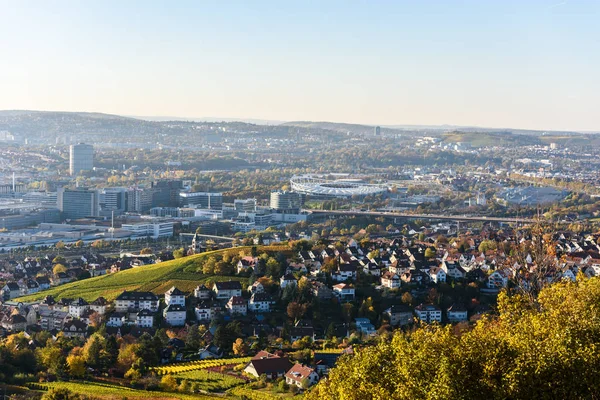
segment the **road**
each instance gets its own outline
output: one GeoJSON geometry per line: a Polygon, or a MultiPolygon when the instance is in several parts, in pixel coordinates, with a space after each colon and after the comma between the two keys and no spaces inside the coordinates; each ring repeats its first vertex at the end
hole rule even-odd
{"type": "Polygon", "coordinates": [[[525,218],[503,217],[470,216],[458,215],[417,214],[411,214],[394,212],[372,211],[359,211],[337,210],[333,211],[321,210],[305,210],[311,212],[314,214],[339,215],[361,215],[377,217],[393,217],[417,219],[447,220],[456,221],[480,221],[512,223],[535,223],[537,220],[525,218]]]}

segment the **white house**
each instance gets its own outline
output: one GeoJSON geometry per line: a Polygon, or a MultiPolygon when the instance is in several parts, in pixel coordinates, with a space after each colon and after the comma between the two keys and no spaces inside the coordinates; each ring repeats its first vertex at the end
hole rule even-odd
{"type": "Polygon", "coordinates": [[[355,296],[355,288],[351,285],[345,283],[341,283],[333,286],[333,291],[336,296],[341,300],[354,300],[355,296]]]}
{"type": "Polygon", "coordinates": [[[248,303],[243,297],[239,296],[232,296],[226,305],[226,309],[229,310],[230,314],[235,315],[246,315],[247,313],[248,303]]]}
{"type": "Polygon", "coordinates": [[[124,291],[115,299],[115,310],[119,312],[146,310],[157,312],[159,307],[159,300],[157,296],[150,292],[132,292],[124,291]]]}
{"type": "Polygon", "coordinates": [[[107,323],[106,321],[106,326],[111,327],[120,327],[124,325],[126,321],[126,317],[124,313],[114,312],[108,316],[107,323]]]}
{"type": "Polygon", "coordinates": [[[137,313],[135,323],[136,326],[142,328],[150,328],[153,326],[154,322],[154,313],[147,309],[143,309],[137,313]]]}
{"type": "Polygon", "coordinates": [[[401,284],[401,280],[400,280],[399,276],[394,273],[387,271],[381,278],[381,285],[388,288],[393,289],[400,288],[401,284]]]}
{"type": "Polygon", "coordinates": [[[315,384],[319,381],[319,376],[315,370],[307,366],[300,364],[295,364],[285,375],[285,379],[287,384],[296,386],[301,389],[311,386],[315,384]]]}
{"type": "Polygon", "coordinates": [[[273,301],[269,294],[263,293],[254,293],[251,297],[248,304],[248,310],[255,312],[269,312],[271,305],[273,301]]]}
{"type": "Polygon", "coordinates": [[[98,297],[98,298],[91,303],[90,302],[89,309],[96,312],[100,315],[104,315],[106,311],[106,308],[108,304],[105,298],[103,297],[98,297]]]}
{"type": "Polygon", "coordinates": [[[449,321],[452,322],[456,322],[467,321],[468,317],[467,316],[467,312],[466,308],[462,305],[458,304],[455,303],[447,309],[447,316],[449,321]]]}
{"type": "Polygon", "coordinates": [[[297,280],[293,274],[286,274],[280,278],[280,286],[282,290],[288,286],[296,286],[297,284],[297,280]]]}
{"type": "Polygon", "coordinates": [[[195,288],[194,293],[194,297],[195,297],[202,301],[205,300],[210,300],[212,291],[204,285],[202,284],[195,288]]]}
{"type": "Polygon", "coordinates": [[[227,281],[223,282],[216,282],[213,287],[213,290],[217,299],[222,300],[229,299],[234,296],[241,296],[242,292],[242,288],[239,281],[227,281]]]}
{"type": "Polygon", "coordinates": [[[486,285],[489,288],[505,288],[508,284],[508,274],[506,270],[497,270],[489,275],[486,285]]]}
{"type": "Polygon", "coordinates": [[[164,296],[165,303],[167,306],[172,305],[179,305],[183,307],[185,307],[185,294],[178,289],[174,286],[166,292],[164,296]]]}
{"type": "Polygon", "coordinates": [[[437,283],[441,283],[446,282],[446,277],[447,277],[446,273],[442,268],[438,267],[434,267],[429,270],[429,275],[432,282],[437,283]]]}
{"type": "Polygon", "coordinates": [[[163,315],[165,319],[165,322],[171,326],[184,326],[186,321],[186,307],[179,304],[171,304],[165,308],[163,312],[163,315]]]}
{"type": "Polygon", "coordinates": [[[82,298],[78,298],[70,303],[69,306],[69,314],[73,317],[77,318],[81,318],[84,313],[89,309],[89,304],[83,299],[82,298]]]}
{"type": "Polygon", "coordinates": [[[415,314],[421,321],[429,323],[436,322],[442,322],[442,313],[440,308],[436,306],[429,304],[421,304],[415,308],[415,314]]]}
{"type": "Polygon", "coordinates": [[[210,321],[212,318],[212,309],[209,303],[205,302],[199,302],[195,308],[195,315],[197,320],[200,321],[210,321]]]}

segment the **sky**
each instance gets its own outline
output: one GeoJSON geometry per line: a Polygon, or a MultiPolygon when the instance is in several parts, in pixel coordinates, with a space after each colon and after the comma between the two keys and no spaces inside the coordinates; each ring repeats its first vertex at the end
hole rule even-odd
{"type": "Polygon", "coordinates": [[[0,109],[22,109],[68,111],[88,111],[141,116],[251,118],[286,121],[303,120],[389,125],[415,124],[434,125],[441,124],[550,130],[600,131],[600,1],[590,0],[364,1],[309,0],[245,1],[179,1],[0,0],[0,109]]]}

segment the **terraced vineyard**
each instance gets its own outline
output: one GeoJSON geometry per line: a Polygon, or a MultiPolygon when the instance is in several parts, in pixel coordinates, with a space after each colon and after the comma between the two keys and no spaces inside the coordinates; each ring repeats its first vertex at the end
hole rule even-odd
{"type": "Polygon", "coordinates": [[[151,291],[157,294],[164,294],[170,287],[175,286],[185,292],[190,292],[198,285],[209,280],[213,281],[239,280],[239,277],[229,276],[208,276],[194,272],[198,266],[202,265],[205,259],[212,255],[227,250],[216,250],[216,251],[199,254],[151,265],[131,269],[119,272],[70,283],[16,299],[18,301],[28,302],[42,299],[47,295],[51,295],[58,299],[65,297],[70,298],[81,297],[88,301],[92,301],[101,296],[111,301],[125,290],[131,290],[151,291]]]}

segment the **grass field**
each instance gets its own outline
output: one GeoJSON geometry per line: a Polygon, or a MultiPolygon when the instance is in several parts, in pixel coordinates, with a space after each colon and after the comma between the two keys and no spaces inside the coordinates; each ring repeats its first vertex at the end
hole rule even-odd
{"type": "Polygon", "coordinates": [[[111,301],[125,290],[151,291],[157,294],[163,294],[174,285],[184,292],[191,292],[199,284],[209,280],[214,281],[237,280],[241,278],[224,276],[208,276],[192,272],[203,263],[203,260],[213,254],[227,250],[216,250],[216,251],[199,254],[151,265],[131,269],[120,272],[69,283],[30,295],[18,298],[14,300],[26,302],[43,299],[46,295],[52,295],[56,299],[81,297],[88,301],[92,301],[101,296],[111,301]]]}
{"type": "Polygon", "coordinates": [[[264,390],[256,390],[246,386],[239,386],[229,390],[228,394],[235,396],[239,398],[245,398],[251,400],[276,400],[292,398],[300,400],[303,396],[301,394],[283,393],[275,393],[264,390]]]}
{"type": "Polygon", "coordinates": [[[93,382],[53,382],[49,383],[39,384],[48,388],[66,388],[75,393],[88,395],[108,400],[121,400],[125,398],[132,399],[149,399],[172,400],[196,400],[213,399],[217,396],[194,394],[173,393],[167,392],[149,391],[134,389],[108,384],[93,382]]]}

